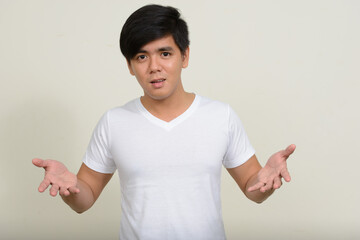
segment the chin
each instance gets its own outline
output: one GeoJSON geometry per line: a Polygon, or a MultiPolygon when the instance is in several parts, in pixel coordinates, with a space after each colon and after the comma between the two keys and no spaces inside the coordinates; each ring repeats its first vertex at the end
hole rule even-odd
{"type": "Polygon", "coordinates": [[[160,101],[165,100],[171,96],[171,94],[146,94],[146,97],[156,101],[160,101]]]}

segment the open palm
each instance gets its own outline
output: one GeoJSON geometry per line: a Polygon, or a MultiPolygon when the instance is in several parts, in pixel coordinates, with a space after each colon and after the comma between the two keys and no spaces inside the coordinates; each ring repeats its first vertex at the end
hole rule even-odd
{"type": "Polygon", "coordinates": [[[39,192],[44,192],[51,184],[50,195],[52,196],[56,196],[58,192],[62,195],[67,196],[71,193],[78,193],[79,189],[76,187],[77,183],[77,179],[76,175],[68,171],[68,170],[63,163],[53,160],[32,159],[32,161],[35,166],[45,168],[45,175],[43,180],[40,184],[38,188],[39,192]]]}
{"type": "Polygon", "coordinates": [[[269,159],[266,164],[259,172],[257,176],[257,182],[252,186],[247,189],[251,192],[253,191],[260,190],[261,192],[265,192],[269,190],[281,188],[282,183],[281,179],[284,178],[285,181],[288,182],[292,179],[291,178],[287,168],[287,163],[286,161],[289,157],[295,150],[296,146],[293,144],[284,149],[272,155],[269,159]]]}

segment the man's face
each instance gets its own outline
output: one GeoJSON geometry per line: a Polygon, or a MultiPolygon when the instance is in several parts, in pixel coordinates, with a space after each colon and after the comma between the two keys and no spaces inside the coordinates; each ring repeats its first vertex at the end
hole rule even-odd
{"type": "Polygon", "coordinates": [[[175,95],[184,91],[181,82],[181,69],[187,67],[189,56],[189,47],[183,55],[171,35],[155,40],[143,46],[135,56],[128,63],[130,73],[135,76],[144,91],[144,100],[148,98],[156,100],[163,100],[175,95]]]}

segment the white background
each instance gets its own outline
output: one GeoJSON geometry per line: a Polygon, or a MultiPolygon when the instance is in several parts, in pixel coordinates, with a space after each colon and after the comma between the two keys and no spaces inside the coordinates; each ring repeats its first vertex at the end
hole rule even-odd
{"type": "MultiPolygon", "coordinates": [[[[164,2],[152,1],[179,8],[189,26],[191,43],[190,66],[182,72],[185,90],[231,104],[242,120],[260,161],[263,165],[270,155],[292,143],[297,144],[297,151],[287,162],[293,179],[260,206],[247,200],[224,169],[222,183],[223,214],[228,239],[360,239],[359,143],[360,37],[360,1],[240,1],[236,0],[204,1],[173,0],[164,2]]],[[[127,17],[138,8],[151,2],[145,1],[100,1],[78,0],[52,1],[0,0],[0,154],[0,239],[117,239],[121,211],[118,179],[115,175],[91,210],[81,215],[74,213],[59,197],[51,198],[48,193],[38,194],[37,188],[43,176],[43,170],[32,166],[31,161],[34,157],[56,159],[65,163],[71,171],[77,172],[94,126],[105,111],[140,96],[142,92],[136,81],[128,72],[125,61],[119,50],[118,41],[120,30],[127,17]]]]}

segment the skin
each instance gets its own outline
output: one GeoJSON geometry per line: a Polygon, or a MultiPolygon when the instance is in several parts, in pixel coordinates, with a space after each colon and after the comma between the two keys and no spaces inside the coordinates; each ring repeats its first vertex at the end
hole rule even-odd
{"type": "Polygon", "coordinates": [[[289,157],[295,150],[296,146],[294,144],[290,144],[285,150],[282,150],[272,155],[268,160],[265,166],[262,168],[254,154],[248,161],[241,165],[237,167],[233,168],[227,170],[236,182],[245,195],[251,200],[257,203],[260,203],[267,199],[274,191],[282,186],[282,177],[286,182],[290,182],[291,178],[287,168],[287,164],[286,161],[289,157]]]}
{"type": "Polygon", "coordinates": [[[142,88],[144,92],[144,96],[141,99],[142,103],[147,110],[155,116],[165,121],[170,121],[183,113],[191,104],[194,99],[195,95],[184,91],[181,76],[182,69],[188,67],[189,55],[189,48],[187,48],[183,55],[171,35],[169,35],[149,43],[144,46],[140,49],[138,54],[127,63],[131,75],[135,76],[139,84],[142,88]],[[154,81],[165,80],[162,82],[154,83],[154,81]]]}
{"type": "MultiPolygon", "coordinates": [[[[135,76],[145,94],[141,98],[142,103],[147,110],[159,119],[169,122],[183,113],[190,106],[194,99],[195,95],[184,90],[181,78],[182,69],[188,67],[189,55],[189,48],[182,54],[172,36],[166,36],[157,40],[151,42],[142,47],[137,55],[127,63],[131,75],[135,76]]],[[[45,169],[45,176],[38,189],[42,193],[50,186],[50,195],[55,197],[59,193],[64,201],[76,212],[81,213],[90,208],[98,198],[104,188],[111,178],[113,174],[105,174],[94,171],[82,163],[77,175],[72,173],[60,162],[53,160],[45,160],[36,158],[32,161],[35,166],[45,169]]],[[[275,190],[281,187],[283,178],[289,183],[290,177],[287,167],[286,161],[295,149],[295,145],[290,145],[289,147],[276,153],[271,156],[264,167],[261,167],[255,155],[254,155],[245,163],[235,168],[227,169],[240,188],[249,199],[255,202],[260,203],[270,196],[275,190]]]]}

